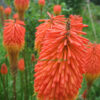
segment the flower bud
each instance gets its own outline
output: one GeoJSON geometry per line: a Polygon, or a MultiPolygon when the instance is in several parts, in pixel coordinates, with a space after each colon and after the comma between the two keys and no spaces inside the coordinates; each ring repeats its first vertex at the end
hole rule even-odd
{"type": "Polygon", "coordinates": [[[56,15],[60,15],[61,11],[61,6],[59,5],[55,5],[54,8],[54,14],[56,15]]]}
{"type": "Polygon", "coordinates": [[[7,18],[7,20],[10,15],[11,13],[11,8],[9,7],[5,8],[5,11],[4,11],[7,18]]]}
{"type": "Polygon", "coordinates": [[[24,59],[20,59],[18,62],[18,67],[20,71],[24,71],[25,68],[24,59]]]}
{"type": "Polygon", "coordinates": [[[4,64],[6,63],[2,64],[1,69],[1,74],[2,74],[6,75],[8,72],[6,64],[4,64]]]}
{"type": "Polygon", "coordinates": [[[42,8],[45,4],[45,0],[39,0],[38,3],[42,8]]]}

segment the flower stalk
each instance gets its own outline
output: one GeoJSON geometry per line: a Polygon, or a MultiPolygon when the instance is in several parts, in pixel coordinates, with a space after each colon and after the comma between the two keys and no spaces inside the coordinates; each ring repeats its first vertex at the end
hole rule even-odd
{"type": "Polygon", "coordinates": [[[2,76],[3,80],[3,87],[5,96],[5,100],[8,100],[8,96],[5,83],[5,75],[2,76]]]}
{"type": "Polygon", "coordinates": [[[3,27],[4,23],[4,10],[3,6],[0,6],[0,20],[2,21],[0,21],[3,27]]]}

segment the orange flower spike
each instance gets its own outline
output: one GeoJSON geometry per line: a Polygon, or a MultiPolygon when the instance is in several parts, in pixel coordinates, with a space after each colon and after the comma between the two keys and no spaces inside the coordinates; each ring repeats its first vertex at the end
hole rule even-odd
{"type": "Polygon", "coordinates": [[[40,13],[42,17],[43,8],[45,4],[45,0],[38,0],[38,5],[39,3],[41,13],[40,13]]]}
{"type": "Polygon", "coordinates": [[[25,68],[24,59],[20,59],[18,62],[18,67],[20,71],[24,71],[25,68]]]}
{"type": "Polygon", "coordinates": [[[24,22],[17,20],[16,21],[12,20],[8,20],[6,21],[4,27],[5,25],[3,35],[3,44],[6,49],[8,53],[10,63],[11,71],[11,72],[14,77],[17,73],[17,69],[18,67],[17,66],[19,53],[22,49],[24,47],[25,39],[24,41],[25,33],[25,28],[21,25],[24,25],[24,22]]]}
{"type": "Polygon", "coordinates": [[[29,5],[29,0],[14,0],[14,4],[18,12],[20,20],[24,20],[24,14],[27,9],[28,9],[29,5]]]}
{"type": "Polygon", "coordinates": [[[7,18],[8,20],[8,18],[11,14],[11,9],[12,8],[8,7],[4,9],[6,10],[4,11],[7,18]]]}
{"type": "Polygon", "coordinates": [[[55,15],[60,15],[61,11],[61,5],[55,5],[53,9],[55,15]]]}
{"type": "Polygon", "coordinates": [[[79,34],[86,35],[86,34],[87,33],[83,32],[82,31],[84,27],[88,27],[88,25],[83,24],[83,20],[82,17],[81,17],[77,15],[70,15],[71,25],[71,29],[79,34]]]}
{"type": "Polygon", "coordinates": [[[86,78],[88,87],[92,87],[91,86],[94,80],[98,78],[99,76],[100,78],[100,44],[90,44],[88,49],[87,50],[86,58],[85,65],[86,70],[85,77],[86,78]]]}
{"type": "Polygon", "coordinates": [[[13,15],[13,19],[17,20],[18,18],[19,20],[19,17],[17,13],[13,15]]]}
{"type": "Polygon", "coordinates": [[[38,4],[42,7],[45,5],[45,0],[38,0],[38,4]]]}
{"type": "Polygon", "coordinates": [[[35,34],[36,34],[35,37],[36,35],[35,44],[35,49],[39,52],[40,52],[43,45],[43,42],[47,32],[47,30],[53,28],[53,26],[56,26],[56,24],[60,25],[61,28],[61,25],[66,25],[63,23],[65,20],[65,19],[63,15],[55,16],[54,16],[49,13],[48,14],[50,18],[51,19],[43,20],[38,20],[41,22],[45,22],[41,24],[36,28],[37,30],[35,34]]]}
{"type": "Polygon", "coordinates": [[[45,38],[45,40],[42,49],[40,53],[39,61],[37,63],[35,67],[35,77],[34,84],[35,92],[37,92],[39,100],[75,100],[78,94],[79,88],[81,87],[82,79],[82,74],[85,72],[83,67],[84,65],[84,55],[86,52],[86,48],[84,44],[88,42],[88,40],[80,36],[75,32],[74,33],[71,29],[70,23],[68,26],[69,20],[67,23],[67,31],[66,29],[66,25],[62,25],[62,27],[59,27],[59,23],[57,26],[57,23],[54,29],[50,29],[46,32],[48,32],[45,38]]]}
{"type": "Polygon", "coordinates": [[[24,22],[17,20],[16,21],[12,20],[7,20],[5,23],[4,31],[3,38],[4,39],[3,42],[4,46],[7,50],[9,53],[9,50],[15,51],[19,51],[23,48],[25,41],[24,39],[25,35],[25,28],[21,25],[25,25],[24,22]]]}
{"type": "Polygon", "coordinates": [[[29,6],[29,0],[15,0],[14,2],[15,6],[18,11],[22,11],[22,12],[27,10],[29,6]]]}
{"type": "Polygon", "coordinates": [[[6,64],[4,64],[6,63],[2,64],[1,69],[1,74],[5,75],[9,72],[8,71],[6,64]]]}

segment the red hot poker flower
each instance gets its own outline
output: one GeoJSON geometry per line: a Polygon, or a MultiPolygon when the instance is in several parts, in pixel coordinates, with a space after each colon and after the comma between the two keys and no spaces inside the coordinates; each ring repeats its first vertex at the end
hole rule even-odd
{"type": "Polygon", "coordinates": [[[61,12],[61,5],[55,5],[53,9],[55,15],[59,15],[61,12]]]}
{"type": "Polygon", "coordinates": [[[84,27],[88,27],[88,25],[83,24],[83,22],[81,21],[83,21],[82,17],[81,17],[77,15],[70,15],[70,17],[71,23],[70,21],[71,25],[71,29],[79,34],[81,34],[85,35],[87,33],[83,32],[82,31],[84,27]]]}
{"type": "Polygon", "coordinates": [[[17,20],[16,21],[12,20],[7,20],[5,23],[3,38],[3,40],[4,38],[3,43],[5,47],[9,52],[9,50],[12,51],[10,50],[14,51],[17,50],[15,51],[19,51],[23,48],[24,44],[25,40],[24,42],[25,32],[25,28],[21,25],[24,25],[24,22],[17,20]]]}
{"type": "Polygon", "coordinates": [[[87,85],[90,86],[91,86],[91,85],[96,78],[100,77],[100,44],[90,44],[88,49],[87,50],[86,59],[85,64],[86,74],[85,72],[85,77],[87,81],[87,85]]]}
{"type": "Polygon", "coordinates": [[[6,10],[4,11],[6,16],[8,17],[11,13],[11,9],[12,8],[8,7],[4,9],[6,10]]]}
{"type": "Polygon", "coordinates": [[[62,26],[60,25],[64,25],[64,23],[62,23],[66,20],[65,19],[63,15],[55,16],[52,15],[48,13],[48,14],[50,18],[51,19],[44,20],[40,20],[38,21],[43,21],[45,22],[41,24],[36,28],[37,30],[35,34],[36,34],[35,45],[35,49],[39,51],[37,52],[40,52],[43,45],[43,42],[48,29],[50,29],[54,26],[58,25],[62,26]]]}
{"type": "Polygon", "coordinates": [[[3,36],[3,44],[6,49],[8,53],[10,63],[11,71],[12,75],[15,77],[17,73],[17,69],[18,67],[17,68],[18,58],[19,52],[21,51],[24,46],[25,39],[24,41],[25,33],[25,28],[21,25],[24,25],[24,22],[17,20],[7,20],[5,23],[4,31],[3,36]]]}
{"type": "Polygon", "coordinates": [[[20,71],[24,71],[25,68],[24,59],[20,59],[18,63],[18,67],[20,71]]]}
{"type": "Polygon", "coordinates": [[[19,18],[20,20],[24,20],[24,14],[27,9],[28,9],[29,5],[29,0],[14,0],[14,4],[18,12],[19,18]]]}
{"type": "Polygon", "coordinates": [[[13,17],[15,20],[19,19],[18,13],[17,13],[13,15],[13,17]]]}
{"type": "Polygon", "coordinates": [[[64,27],[60,27],[56,25],[54,29],[49,29],[45,39],[43,47],[40,53],[39,61],[37,63],[35,67],[35,77],[34,84],[35,92],[37,92],[39,100],[74,100],[78,94],[79,88],[81,87],[82,79],[82,75],[84,72],[84,67],[83,69],[84,61],[84,55],[86,52],[85,50],[86,48],[84,44],[88,42],[88,40],[80,36],[75,32],[72,31],[70,25],[67,24],[67,31],[65,25],[62,26],[64,27]]]}
{"type": "Polygon", "coordinates": [[[45,5],[45,0],[38,0],[38,4],[42,7],[45,5]]]}
{"type": "Polygon", "coordinates": [[[22,11],[22,12],[26,10],[27,10],[27,9],[29,6],[29,0],[14,0],[14,2],[15,6],[18,11],[22,11]]]}
{"type": "Polygon", "coordinates": [[[4,64],[6,63],[2,64],[1,69],[1,74],[6,75],[8,72],[6,64],[4,64]]]}

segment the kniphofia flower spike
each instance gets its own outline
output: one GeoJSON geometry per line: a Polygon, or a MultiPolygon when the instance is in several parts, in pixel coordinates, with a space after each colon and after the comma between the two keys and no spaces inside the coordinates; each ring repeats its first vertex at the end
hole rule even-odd
{"type": "Polygon", "coordinates": [[[11,72],[13,76],[15,76],[17,72],[17,64],[19,52],[21,51],[24,46],[25,40],[24,41],[25,33],[25,28],[22,26],[24,26],[24,22],[17,20],[8,20],[6,21],[4,27],[5,25],[4,29],[3,38],[3,44],[6,49],[8,53],[9,58],[11,67],[11,72]]]}
{"type": "Polygon", "coordinates": [[[4,11],[7,18],[8,18],[11,13],[11,9],[12,8],[8,7],[4,9],[6,10],[4,11]]]}
{"type": "Polygon", "coordinates": [[[24,20],[24,14],[27,9],[28,9],[29,5],[29,0],[14,0],[14,4],[17,10],[19,17],[20,20],[24,20]]]}
{"type": "Polygon", "coordinates": [[[37,30],[35,34],[36,34],[35,37],[36,37],[35,42],[35,49],[39,52],[40,52],[43,45],[43,42],[48,30],[49,28],[50,30],[53,26],[60,25],[64,25],[64,23],[63,23],[65,20],[64,15],[54,16],[49,13],[48,14],[50,18],[51,19],[42,20],[38,20],[41,22],[45,22],[41,24],[36,28],[37,30]]]}
{"type": "Polygon", "coordinates": [[[100,77],[100,44],[95,44],[97,43],[93,44],[90,44],[87,50],[86,59],[84,66],[85,64],[86,74],[85,72],[85,77],[87,81],[87,85],[90,87],[92,85],[93,81],[99,77],[100,77]]]}
{"type": "Polygon", "coordinates": [[[61,11],[61,5],[55,5],[53,9],[55,15],[60,15],[61,11]]]}
{"type": "Polygon", "coordinates": [[[38,4],[42,7],[45,5],[45,0],[38,0],[38,4]]]}
{"type": "Polygon", "coordinates": [[[86,53],[86,49],[85,44],[89,43],[88,42],[88,40],[86,38],[82,37],[72,29],[72,27],[70,23],[72,21],[69,19],[65,19],[68,21],[66,22],[65,20],[66,25],[64,24],[59,27],[59,23],[57,26],[57,24],[47,31],[41,52],[40,53],[39,60],[36,65],[35,68],[35,77],[34,84],[35,92],[37,92],[39,100],[73,100],[77,97],[80,86],[81,88],[82,78],[83,80],[82,75],[84,72],[84,67],[83,69],[84,63],[84,54],[86,53]]]}

